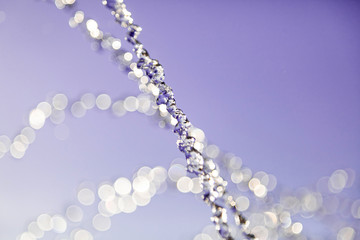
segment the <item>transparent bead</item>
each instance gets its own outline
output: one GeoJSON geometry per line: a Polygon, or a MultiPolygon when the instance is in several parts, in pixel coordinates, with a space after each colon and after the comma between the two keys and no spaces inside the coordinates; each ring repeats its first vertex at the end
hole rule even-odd
{"type": "Polygon", "coordinates": [[[128,31],[128,36],[131,37],[135,39],[137,39],[138,36],[142,30],[143,29],[139,26],[135,24],[131,24],[133,25],[129,26],[128,31]]]}
{"type": "Polygon", "coordinates": [[[203,168],[203,166],[204,160],[201,154],[195,150],[193,150],[187,154],[187,158],[188,170],[191,172],[196,172],[194,173],[201,172],[203,168]]]}
{"type": "Polygon", "coordinates": [[[104,0],[102,3],[108,8],[112,10],[116,10],[116,5],[123,3],[123,0],[104,0]]]}
{"type": "Polygon", "coordinates": [[[179,122],[175,125],[174,130],[174,132],[179,134],[180,135],[184,135],[184,132],[188,132],[190,127],[191,127],[191,123],[186,119],[185,121],[179,122]]]}
{"type": "Polygon", "coordinates": [[[182,140],[182,139],[177,141],[177,143],[178,147],[181,152],[190,153],[193,148],[195,142],[195,138],[193,137],[187,137],[187,138],[182,140]]]}

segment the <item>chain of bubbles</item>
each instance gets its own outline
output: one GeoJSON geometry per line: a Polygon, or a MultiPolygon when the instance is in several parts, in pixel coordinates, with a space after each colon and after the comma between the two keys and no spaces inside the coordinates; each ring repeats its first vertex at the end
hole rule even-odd
{"type": "MultiPolygon", "coordinates": [[[[236,224],[243,224],[256,234],[258,239],[275,239],[279,236],[291,236],[295,239],[305,239],[301,234],[303,225],[299,222],[292,223],[291,215],[299,214],[299,208],[305,212],[304,217],[313,216],[323,208],[324,197],[318,192],[303,191],[302,193],[294,193],[282,198],[281,207],[277,206],[275,202],[268,203],[269,198],[268,194],[271,189],[267,184],[270,175],[260,172],[251,177],[251,170],[247,168],[240,169],[238,159],[232,155],[221,155],[215,145],[205,146],[201,139],[201,133],[199,137],[190,131],[190,125],[186,117],[181,119],[184,126],[179,126],[180,120],[168,113],[168,107],[175,104],[163,104],[162,101],[169,102],[171,89],[166,85],[161,88],[150,78],[159,76],[153,72],[163,68],[155,62],[148,63],[150,69],[146,69],[147,76],[143,76],[143,71],[139,65],[131,62],[133,55],[129,52],[121,50],[121,40],[99,30],[97,22],[92,19],[85,19],[83,12],[77,10],[69,22],[70,27],[84,26],[88,34],[94,41],[95,48],[101,48],[111,50],[115,61],[119,63],[122,68],[127,71],[129,78],[139,81],[139,90],[152,93],[157,99],[157,103],[161,103],[157,111],[162,118],[159,123],[159,127],[176,126],[180,128],[177,133],[189,130],[185,139],[180,137],[179,148],[191,146],[193,150],[201,156],[204,149],[207,160],[214,164],[213,172],[218,171],[214,162],[210,158],[219,160],[231,175],[232,182],[237,183],[240,192],[247,188],[253,192],[256,198],[266,201],[263,214],[252,214],[247,222],[241,215],[236,224]],[[183,140],[191,139],[190,143],[183,140]],[[271,224],[267,219],[271,218],[271,224]]],[[[39,129],[45,124],[45,119],[49,117],[53,123],[59,124],[64,120],[65,114],[64,110],[67,104],[67,96],[58,93],[52,100],[52,106],[46,102],[40,103],[30,114],[29,120],[31,128],[25,127],[12,143],[6,136],[0,136],[0,159],[8,150],[14,158],[22,158],[28,146],[36,138],[33,129],[39,129]]],[[[226,182],[221,179],[223,185],[224,184],[221,196],[214,199],[207,199],[211,206],[215,216],[213,219],[222,238],[232,239],[229,232],[237,232],[227,226],[226,210],[214,202],[217,198],[223,199],[237,213],[247,210],[250,203],[246,196],[241,196],[236,199],[226,193],[225,188],[226,182]]],[[[129,97],[122,101],[115,102],[112,106],[113,113],[122,117],[127,111],[138,111],[150,115],[155,114],[157,108],[151,103],[149,95],[140,95],[136,97],[129,97]],[[150,110],[143,111],[140,102],[146,103],[150,110]]],[[[119,1],[104,2],[109,8],[117,6],[119,10],[114,12],[115,16],[124,27],[129,27],[129,36],[128,40],[134,44],[140,44],[136,39],[141,28],[132,23],[131,14],[125,9],[125,5],[119,1]]],[[[327,182],[331,193],[340,193],[350,181],[351,171],[337,170],[324,182],[327,182]]],[[[87,109],[90,109],[94,98],[93,94],[84,94],[82,99],[72,104],[71,111],[76,118],[85,115],[87,109]]],[[[354,239],[356,227],[344,226],[338,232],[338,239],[354,239]]],[[[111,98],[103,93],[96,98],[96,106],[104,111],[111,102],[111,98]]],[[[360,200],[355,200],[351,206],[352,217],[358,219],[360,214],[360,200]]],[[[57,8],[62,9],[73,5],[76,1],[70,0],[55,0],[57,8]]],[[[141,45],[138,49],[137,53],[148,55],[141,45]]],[[[53,222],[59,221],[59,215],[56,215],[53,222]]],[[[205,235],[201,235],[198,239],[207,239],[205,235]]],[[[59,139],[63,137],[58,130],[59,139]]],[[[255,237],[246,233],[247,237],[255,237]]],[[[86,233],[82,231],[79,236],[86,233]]],[[[164,71],[159,71],[162,76],[164,71]]],[[[191,163],[189,167],[195,167],[191,163]]],[[[181,181],[189,182],[189,179],[181,181]]],[[[216,193],[220,189],[214,189],[216,193]]],[[[253,208],[251,212],[257,212],[253,208]]],[[[333,201],[338,202],[338,198],[333,201]]],[[[183,116],[181,111],[179,115],[183,116]]],[[[61,128],[62,124],[57,126],[61,128]]],[[[198,132],[202,130],[194,130],[198,132]]],[[[47,215],[46,219],[50,219],[47,215]]]]}
{"type": "MultiPolygon", "coordinates": [[[[360,219],[360,199],[353,201],[335,195],[352,186],[355,179],[355,172],[350,169],[334,171],[331,176],[321,178],[318,182],[315,190],[308,188],[302,188],[294,192],[275,192],[277,183],[275,176],[260,171],[253,174],[251,169],[244,167],[240,158],[230,153],[224,153],[214,144],[208,144],[204,133],[201,129],[192,127],[189,134],[197,138],[196,147],[208,157],[215,159],[229,174],[232,182],[242,194],[235,198],[236,208],[240,211],[249,211],[249,227],[257,236],[258,240],[286,238],[303,240],[307,239],[303,233],[303,224],[299,221],[293,221],[297,214],[304,218],[321,218],[325,221],[331,219],[328,223],[330,229],[336,230],[338,240],[348,240],[355,239],[355,235],[359,228],[339,219],[339,215],[346,219],[346,211],[350,212],[353,220],[360,219]],[[280,195],[280,199],[275,198],[280,195]]],[[[153,168],[145,167],[140,168],[133,177],[132,181],[126,178],[120,177],[114,182],[101,183],[96,190],[91,183],[83,183],[79,186],[76,198],[80,204],[73,204],[67,207],[65,213],[52,215],[46,213],[40,215],[28,225],[27,230],[18,236],[18,240],[34,240],[42,238],[46,232],[53,231],[60,240],[68,234],[71,240],[93,239],[94,230],[99,232],[108,231],[111,227],[111,217],[121,213],[132,213],[139,207],[148,205],[152,197],[167,190],[169,186],[174,187],[182,193],[191,192],[195,194],[201,194],[200,178],[186,176],[186,168],[182,163],[183,159],[175,159],[168,169],[158,166],[153,168]],[[98,212],[91,217],[92,229],[85,229],[80,226],[84,219],[85,212],[83,208],[93,205],[96,201],[98,212]]],[[[66,127],[64,123],[66,112],[71,112],[72,116],[76,118],[84,117],[87,111],[95,107],[100,110],[110,110],[117,117],[123,116],[128,112],[139,112],[148,116],[152,116],[158,122],[160,127],[167,127],[175,125],[167,117],[168,113],[155,105],[150,95],[141,94],[137,96],[129,96],[122,100],[113,101],[109,95],[103,94],[96,96],[90,93],[86,93],[78,100],[68,105],[68,97],[64,94],[57,94],[47,101],[41,102],[29,114],[29,125],[21,130],[19,135],[15,137],[12,143],[8,137],[0,135],[0,143],[2,156],[8,152],[15,158],[22,158],[29,145],[35,141],[36,131],[44,126],[46,119],[50,119],[55,126],[54,133],[57,139],[65,140],[67,135],[66,127]]],[[[221,239],[212,225],[204,228],[202,233],[195,236],[193,240],[202,240],[221,239]]],[[[235,228],[230,228],[231,235],[241,238],[242,234],[235,228]]]]}

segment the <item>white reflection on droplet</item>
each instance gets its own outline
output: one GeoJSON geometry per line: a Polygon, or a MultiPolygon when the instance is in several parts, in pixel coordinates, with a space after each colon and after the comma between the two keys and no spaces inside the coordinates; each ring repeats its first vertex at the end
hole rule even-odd
{"type": "Polygon", "coordinates": [[[66,231],[67,227],[67,223],[65,219],[61,216],[60,215],[56,215],[52,217],[53,227],[53,231],[57,233],[64,233],[66,231]]]}
{"type": "Polygon", "coordinates": [[[185,176],[179,179],[177,183],[177,187],[180,192],[185,193],[190,192],[193,186],[193,182],[192,181],[189,177],[185,176]]]}
{"type": "Polygon", "coordinates": [[[353,228],[349,227],[344,227],[340,229],[337,235],[337,240],[353,240],[355,237],[356,232],[355,231],[353,228]]]}
{"type": "Polygon", "coordinates": [[[84,189],[80,189],[77,195],[78,201],[82,204],[86,206],[89,206],[93,204],[95,200],[95,195],[93,191],[91,189],[87,188],[82,188],[84,189]]]}
{"type": "Polygon", "coordinates": [[[40,229],[44,231],[49,231],[53,229],[53,222],[51,216],[47,214],[41,214],[37,219],[37,223],[40,229]]]}
{"type": "Polygon", "coordinates": [[[112,106],[112,111],[116,116],[120,117],[125,115],[127,111],[126,110],[124,106],[124,102],[120,100],[118,101],[116,101],[112,106]]]}
{"type": "Polygon", "coordinates": [[[68,101],[68,99],[66,95],[62,94],[57,94],[53,97],[52,101],[52,105],[53,105],[55,109],[59,110],[63,110],[67,107],[68,101]]]}
{"type": "Polygon", "coordinates": [[[170,179],[174,182],[177,182],[181,177],[186,176],[186,170],[185,166],[184,166],[180,164],[172,164],[168,171],[168,175],[170,179]]]}
{"type": "Polygon", "coordinates": [[[111,105],[111,99],[109,95],[105,94],[100,94],[96,99],[96,106],[101,110],[107,110],[111,105]]]}
{"type": "Polygon", "coordinates": [[[102,184],[98,189],[98,195],[100,198],[100,199],[104,200],[104,201],[113,199],[115,196],[115,191],[114,187],[108,184],[102,184]]]}
{"type": "Polygon", "coordinates": [[[250,204],[250,202],[248,198],[244,196],[239,196],[236,200],[236,208],[240,211],[245,211],[249,208],[250,204]]]}
{"type": "Polygon", "coordinates": [[[39,129],[43,127],[45,123],[46,117],[44,113],[44,112],[39,109],[35,109],[33,110],[32,110],[29,116],[29,124],[32,128],[37,129],[39,129]]]}
{"type": "Polygon", "coordinates": [[[111,225],[111,219],[109,217],[101,215],[102,214],[98,214],[94,216],[92,222],[94,228],[99,231],[106,231],[110,229],[111,225]]]}
{"type": "Polygon", "coordinates": [[[85,116],[86,112],[86,108],[84,104],[82,103],[84,102],[78,101],[73,104],[72,104],[71,108],[71,112],[74,117],[80,118],[84,116],[85,116]]]}
{"type": "Polygon", "coordinates": [[[91,109],[95,106],[96,100],[96,98],[94,94],[90,93],[87,93],[83,95],[82,94],[81,101],[86,109],[91,109]]]}
{"type": "Polygon", "coordinates": [[[127,213],[131,213],[135,211],[137,207],[137,206],[134,201],[132,197],[128,195],[121,197],[119,199],[118,205],[119,203],[119,208],[122,212],[127,213]]]}
{"type": "Polygon", "coordinates": [[[82,229],[78,230],[77,230],[74,235],[74,240],[93,240],[93,237],[91,233],[86,230],[82,229]]]}
{"type": "Polygon", "coordinates": [[[115,182],[114,184],[114,188],[116,192],[120,195],[126,195],[130,193],[132,189],[131,182],[126,178],[118,178],[115,182]]]}
{"type": "Polygon", "coordinates": [[[132,112],[136,111],[137,110],[139,106],[139,102],[137,98],[133,96],[131,96],[127,97],[124,101],[124,107],[127,111],[132,112]]]}
{"type": "Polygon", "coordinates": [[[72,205],[68,207],[66,211],[66,216],[70,221],[75,222],[80,222],[83,218],[83,212],[81,208],[75,205],[72,205]]]}
{"type": "Polygon", "coordinates": [[[36,238],[42,238],[44,235],[44,231],[40,229],[40,228],[37,223],[38,222],[31,222],[28,226],[28,228],[27,228],[29,232],[33,234],[36,238]]]}
{"type": "Polygon", "coordinates": [[[37,109],[41,110],[44,114],[47,119],[51,114],[52,112],[52,108],[51,105],[47,102],[41,102],[38,104],[36,109],[37,109]]]}

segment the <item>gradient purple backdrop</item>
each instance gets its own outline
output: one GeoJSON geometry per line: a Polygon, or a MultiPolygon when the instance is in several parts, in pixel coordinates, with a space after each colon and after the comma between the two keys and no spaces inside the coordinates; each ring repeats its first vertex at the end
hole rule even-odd
{"type": "MultiPolygon", "coordinates": [[[[213,143],[242,157],[244,164],[257,171],[263,170],[277,176],[279,184],[291,188],[312,185],[321,177],[329,175],[338,168],[352,168],[360,174],[360,2],[351,0],[285,1],[166,1],[162,0],[146,1],[126,1],[136,23],[143,27],[141,38],[153,57],[158,58],[166,70],[167,82],[173,88],[178,103],[195,125],[203,129],[213,143]]],[[[59,141],[54,136],[54,127],[49,123],[37,133],[37,139],[20,161],[8,156],[0,160],[0,239],[13,239],[24,230],[29,221],[44,212],[63,212],[67,204],[73,200],[78,184],[85,179],[97,183],[121,176],[131,177],[136,168],[144,165],[168,167],[173,158],[181,157],[175,146],[176,137],[170,132],[161,129],[142,115],[133,113],[118,119],[105,112],[91,111],[82,119],[67,118],[65,122],[71,131],[67,141],[59,141]]],[[[89,43],[79,29],[71,29],[67,23],[69,15],[42,1],[1,0],[0,9],[6,16],[0,27],[0,133],[14,137],[26,123],[28,112],[52,93],[65,92],[73,101],[86,92],[108,93],[113,99],[139,93],[136,83],[132,82],[108,60],[110,55],[91,52],[89,43]]],[[[210,210],[202,203],[191,196],[171,191],[155,198],[150,205],[129,215],[117,217],[111,231],[101,235],[101,239],[127,238],[136,239],[190,239],[209,222],[210,210]]],[[[107,30],[115,34],[123,32],[99,1],[81,1],[80,5],[107,30]]],[[[354,196],[360,195],[358,190],[354,196]]]]}

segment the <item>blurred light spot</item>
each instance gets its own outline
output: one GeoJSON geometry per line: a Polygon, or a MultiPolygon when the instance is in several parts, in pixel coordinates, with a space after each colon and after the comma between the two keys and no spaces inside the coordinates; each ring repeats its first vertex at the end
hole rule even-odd
{"type": "Polygon", "coordinates": [[[67,99],[66,95],[62,94],[57,94],[53,97],[52,101],[52,105],[53,105],[55,109],[59,110],[63,110],[67,107],[68,101],[68,97],[67,99]]]}
{"type": "Polygon", "coordinates": [[[264,198],[267,194],[267,190],[265,186],[261,184],[260,184],[256,186],[254,190],[254,194],[258,197],[260,198],[264,198]]]}
{"type": "Polygon", "coordinates": [[[12,156],[13,157],[19,159],[23,157],[25,153],[27,147],[21,142],[17,141],[16,141],[12,143],[10,147],[10,152],[12,156]]]}
{"type": "Polygon", "coordinates": [[[68,207],[66,211],[66,216],[70,221],[75,222],[80,222],[83,218],[83,212],[81,208],[75,205],[72,205],[68,207]]]}
{"type": "Polygon", "coordinates": [[[71,107],[71,112],[74,117],[80,118],[84,116],[85,116],[86,112],[86,108],[84,104],[82,103],[84,102],[78,101],[74,103],[73,103],[71,107]]]}
{"type": "Polygon", "coordinates": [[[73,17],[71,17],[68,22],[68,23],[71,28],[74,28],[78,26],[78,24],[73,17]]]}
{"type": "Polygon", "coordinates": [[[351,240],[355,239],[355,233],[356,233],[354,229],[350,227],[344,227],[340,229],[337,235],[337,240],[351,240]]]}
{"type": "Polygon", "coordinates": [[[36,238],[42,238],[44,235],[44,231],[40,229],[40,228],[37,223],[38,222],[31,222],[28,226],[28,232],[32,233],[36,238]]]}
{"type": "Polygon", "coordinates": [[[124,102],[120,100],[118,101],[116,101],[112,106],[112,110],[115,115],[119,117],[124,116],[126,113],[127,112],[124,106],[124,102]]]}
{"type": "Polygon", "coordinates": [[[259,240],[267,240],[268,238],[268,234],[269,234],[267,229],[263,226],[258,226],[254,227],[251,231],[257,238],[259,240]]]}
{"type": "Polygon", "coordinates": [[[77,195],[78,201],[82,204],[86,206],[89,206],[93,204],[95,200],[95,195],[93,191],[87,188],[82,188],[84,189],[80,189],[77,195]]]}
{"type": "Polygon", "coordinates": [[[19,240],[36,240],[36,238],[32,233],[28,232],[25,232],[21,234],[19,240]]]}
{"type": "Polygon", "coordinates": [[[81,99],[80,99],[83,104],[84,107],[89,110],[90,109],[92,109],[95,105],[96,99],[95,95],[94,95],[90,93],[85,93],[87,94],[82,95],[81,99]]]}
{"type": "Polygon", "coordinates": [[[197,178],[192,178],[192,184],[193,182],[192,186],[193,185],[191,189],[191,192],[195,194],[201,193],[202,191],[202,186],[200,180],[200,178],[196,177],[197,178]]]}
{"type": "Polygon", "coordinates": [[[4,11],[0,11],[0,24],[4,22],[6,19],[6,13],[4,11]]]}
{"type": "Polygon", "coordinates": [[[148,111],[151,105],[151,102],[148,96],[146,95],[140,95],[136,98],[138,98],[139,105],[138,110],[139,112],[144,113],[148,111]]]}
{"type": "Polygon", "coordinates": [[[53,227],[53,231],[57,233],[64,233],[66,231],[67,227],[67,223],[65,219],[62,216],[56,215],[52,217],[53,227]]]}
{"type": "Polygon", "coordinates": [[[81,11],[77,11],[74,16],[74,21],[79,24],[80,23],[82,23],[84,19],[84,13],[81,11]]]}
{"type": "Polygon", "coordinates": [[[278,223],[277,215],[275,213],[268,211],[266,212],[264,212],[264,217],[265,225],[270,228],[276,228],[278,223]]]}
{"type": "Polygon", "coordinates": [[[193,186],[193,182],[192,181],[189,177],[185,176],[179,179],[177,183],[177,187],[180,192],[185,193],[190,192],[193,186]]]}
{"type": "Polygon", "coordinates": [[[107,110],[111,105],[111,99],[109,95],[105,94],[100,94],[96,99],[96,106],[101,110],[107,110]]]}
{"type": "Polygon", "coordinates": [[[238,183],[242,182],[243,178],[243,175],[241,171],[233,171],[235,172],[231,173],[231,178],[232,182],[237,184],[238,183]]]}
{"type": "Polygon", "coordinates": [[[35,129],[39,129],[43,127],[45,123],[46,117],[44,113],[44,112],[39,109],[35,109],[33,110],[32,110],[29,116],[29,123],[31,127],[35,129]]]}
{"type": "Polygon", "coordinates": [[[118,205],[119,203],[119,208],[122,212],[127,213],[131,213],[135,211],[137,207],[137,206],[134,201],[132,197],[128,195],[121,197],[119,199],[118,205]]]}
{"type": "Polygon", "coordinates": [[[92,222],[94,228],[99,231],[106,231],[110,229],[111,225],[111,219],[109,217],[101,215],[102,214],[98,214],[94,216],[92,222]]]}
{"type": "Polygon", "coordinates": [[[199,128],[192,127],[190,130],[190,136],[194,137],[197,140],[195,141],[202,142],[205,140],[205,133],[199,128]]]}
{"type": "Polygon", "coordinates": [[[167,178],[167,170],[164,168],[160,166],[158,166],[156,167],[152,169],[151,168],[150,174],[149,174],[152,180],[156,182],[160,182],[158,183],[164,182],[167,178]]]}
{"type": "Polygon", "coordinates": [[[93,237],[91,233],[86,230],[82,229],[78,230],[77,230],[74,235],[74,240],[93,240],[93,237]]]}
{"type": "Polygon", "coordinates": [[[266,186],[268,191],[272,191],[276,188],[277,182],[277,180],[275,176],[271,174],[268,174],[267,176],[268,180],[267,180],[268,182],[266,186]]]}
{"type": "Polygon", "coordinates": [[[98,194],[100,198],[100,199],[105,200],[103,201],[109,200],[115,197],[115,191],[114,187],[108,184],[104,184],[100,186],[98,190],[98,194]]]}
{"type": "Polygon", "coordinates": [[[348,176],[345,170],[340,169],[338,170],[337,170],[330,176],[328,184],[329,190],[334,193],[338,193],[342,191],[345,187],[347,182],[348,176]]]}
{"type": "Polygon", "coordinates": [[[249,181],[248,186],[249,184],[249,189],[252,191],[254,191],[257,186],[260,185],[260,180],[256,178],[253,178],[249,181]]]}
{"type": "Polygon", "coordinates": [[[250,202],[248,198],[244,196],[239,196],[236,200],[236,206],[237,210],[241,211],[245,211],[249,208],[250,204],[250,202]]]}
{"type": "Polygon", "coordinates": [[[283,228],[288,228],[291,224],[292,222],[290,213],[286,211],[285,211],[281,213],[279,217],[279,219],[282,224],[283,228]]]}
{"type": "Polygon", "coordinates": [[[140,192],[144,192],[148,191],[150,187],[150,183],[148,179],[147,178],[142,176],[140,176],[136,177],[133,181],[133,187],[135,191],[140,192]]]}
{"type": "Polygon", "coordinates": [[[203,233],[199,233],[201,234],[197,234],[194,238],[193,240],[213,240],[213,238],[209,236],[210,235],[203,233]]]}
{"type": "Polygon", "coordinates": [[[37,109],[41,110],[44,114],[47,119],[51,114],[52,112],[52,108],[51,105],[47,102],[42,102],[38,104],[36,109],[37,109]]]}
{"type": "Polygon", "coordinates": [[[137,110],[139,106],[139,102],[137,98],[133,96],[131,96],[127,97],[124,101],[124,107],[127,111],[132,112],[136,111],[137,110]]]}
{"type": "Polygon", "coordinates": [[[44,214],[40,215],[37,219],[37,223],[40,229],[44,231],[49,231],[53,229],[53,222],[51,216],[47,214],[44,214]]]}
{"type": "Polygon", "coordinates": [[[145,206],[149,204],[151,199],[151,198],[150,194],[138,192],[136,190],[132,195],[133,201],[134,201],[136,205],[141,206],[145,206]]]}
{"type": "Polygon", "coordinates": [[[303,228],[303,226],[300,222],[296,222],[292,225],[292,229],[291,227],[293,233],[296,234],[300,234],[303,228]]]}
{"type": "Polygon", "coordinates": [[[53,110],[52,115],[51,113],[50,120],[53,122],[51,123],[57,124],[61,124],[65,119],[65,112],[62,110],[55,110],[57,109],[53,110]]]}
{"type": "Polygon", "coordinates": [[[187,173],[185,166],[184,166],[180,164],[172,164],[168,171],[168,175],[170,179],[174,182],[177,182],[181,177],[186,176],[186,171],[187,173]]]}
{"type": "Polygon", "coordinates": [[[210,145],[206,147],[205,152],[206,153],[208,157],[212,158],[216,158],[219,155],[220,151],[219,147],[215,145],[210,145]]]}
{"type": "Polygon", "coordinates": [[[69,136],[70,132],[68,126],[65,124],[59,124],[61,125],[57,125],[54,129],[54,133],[55,137],[59,140],[66,140],[69,136]]]}
{"type": "Polygon", "coordinates": [[[112,201],[118,198],[114,197],[114,198],[107,201],[103,201],[103,200],[98,203],[98,209],[99,213],[100,213],[105,216],[109,216],[110,218],[110,216],[114,215],[114,214],[110,208],[109,210],[106,204],[108,201],[112,201]]]}
{"type": "Polygon", "coordinates": [[[303,210],[309,212],[313,212],[317,210],[321,207],[322,203],[322,198],[321,194],[317,193],[307,193],[301,200],[303,210]]]}
{"type": "Polygon", "coordinates": [[[105,207],[107,211],[108,212],[112,215],[117,214],[121,212],[118,205],[118,197],[116,197],[110,200],[105,201],[105,207]]]}
{"type": "Polygon", "coordinates": [[[354,201],[351,207],[351,212],[353,217],[357,219],[360,219],[360,199],[356,199],[358,200],[354,201]]]}
{"type": "Polygon", "coordinates": [[[128,52],[126,52],[123,57],[124,57],[124,60],[128,62],[132,60],[133,56],[132,53],[128,52]]]}
{"type": "Polygon", "coordinates": [[[11,141],[9,137],[5,135],[1,135],[3,136],[0,136],[0,154],[3,153],[3,154],[9,151],[11,143],[11,141]]]}
{"type": "MultiPolygon", "coordinates": [[[[33,143],[36,137],[36,133],[35,132],[32,128],[28,127],[26,127],[22,129],[21,134],[25,136],[26,136],[27,140],[28,138],[29,144],[33,143]]],[[[1,138],[0,141],[1,143],[1,138]]]]}
{"type": "Polygon", "coordinates": [[[125,195],[130,194],[130,193],[132,189],[131,182],[126,178],[119,178],[115,181],[114,186],[114,188],[116,192],[120,195],[125,195]]]}
{"type": "Polygon", "coordinates": [[[91,19],[89,19],[88,21],[87,19],[86,26],[89,32],[97,30],[98,26],[97,22],[95,20],[91,19]]]}
{"type": "Polygon", "coordinates": [[[349,168],[344,170],[346,171],[348,177],[347,182],[345,187],[348,188],[352,187],[354,183],[356,175],[355,171],[352,169],[349,168]]]}
{"type": "Polygon", "coordinates": [[[113,41],[112,44],[112,48],[115,50],[117,50],[121,48],[121,41],[118,39],[117,39],[113,41]]]}

